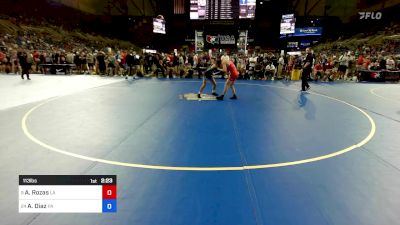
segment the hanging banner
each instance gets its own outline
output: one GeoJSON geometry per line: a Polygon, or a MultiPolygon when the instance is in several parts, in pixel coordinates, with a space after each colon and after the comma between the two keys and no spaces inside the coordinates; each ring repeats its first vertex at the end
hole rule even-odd
{"type": "Polygon", "coordinates": [[[203,31],[197,30],[195,32],[195,51],[198,52],[203,52],[204,48],[204,44],[203,31]]]}
{"type": "Polygon", "coordinates": [[[248,36],[248,31],[246,30],[240,30],[239,32],[239,36],[237,44],[238,50],[240,52],[241,52],[245,53],[247,48],[248,36]]]}

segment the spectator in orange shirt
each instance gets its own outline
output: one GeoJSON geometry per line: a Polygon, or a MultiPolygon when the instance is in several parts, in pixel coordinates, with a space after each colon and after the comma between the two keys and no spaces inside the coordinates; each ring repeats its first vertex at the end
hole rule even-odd
{"type": "Polygon", "coordinates": [[[369,56],[368,56],[364,58],[363,61],[362,65],[362,69],[368,70],[369,64],[371,63],[370,58],[369,56]]]}

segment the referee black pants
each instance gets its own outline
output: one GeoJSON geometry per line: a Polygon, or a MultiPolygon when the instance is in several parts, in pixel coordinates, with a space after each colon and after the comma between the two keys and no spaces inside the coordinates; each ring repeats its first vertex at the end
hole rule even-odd
{"type": "Polygon", "coordinates": [[[307,70],[303,70],[301,77],[302,83],[302,91],[306,91],[306,89],[310,87],[308,83],[308,79],[311,72],[312,71],[307,70]]]}

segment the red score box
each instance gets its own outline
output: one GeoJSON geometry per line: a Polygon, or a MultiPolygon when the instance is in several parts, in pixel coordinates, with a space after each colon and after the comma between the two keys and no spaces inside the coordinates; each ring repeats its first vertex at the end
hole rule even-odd
{"type": "Polygon", "coordinates": [[[117,189],[116,185],[102,185],[102,198],[105,199],[116,199],[117,197],[117,189]]]}

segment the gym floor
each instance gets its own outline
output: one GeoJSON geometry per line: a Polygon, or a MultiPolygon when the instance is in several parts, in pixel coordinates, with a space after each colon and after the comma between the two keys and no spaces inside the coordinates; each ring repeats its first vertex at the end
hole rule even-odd
{"type": "MultiPolygon", "coordinates": [[[[0,194],[0,224],[31,225],[90,225],[95,224],[158,225],[295,225],[332,225],[355,224],[359,225],[398,224],[400,220],[400,84],[378,83],[312,83],[309,93],[300,92],[300,81],[237,81],[238,100],[230,100],[230,89],[224,101],[190,98],[188,93],[197,93],[201,80],[191,80],[100,78],[88,76],[33,76],[31,81],[21,80],[16,76],[0,75],[2,102],[0,106],[0,145],[0,177],[2,190],[0,194]],[[18,174],[74,175],[93,174],[117,175],[118,190],[117,199],[118,206],[117,213],[103,214],[36,214],[18,213],[18,174]]],[[[217,92],[222,92],[224,80],[218,80],[217,92]]],[[[204,93],[209,94],[211,88],[209,83],[204,93]]]]}

